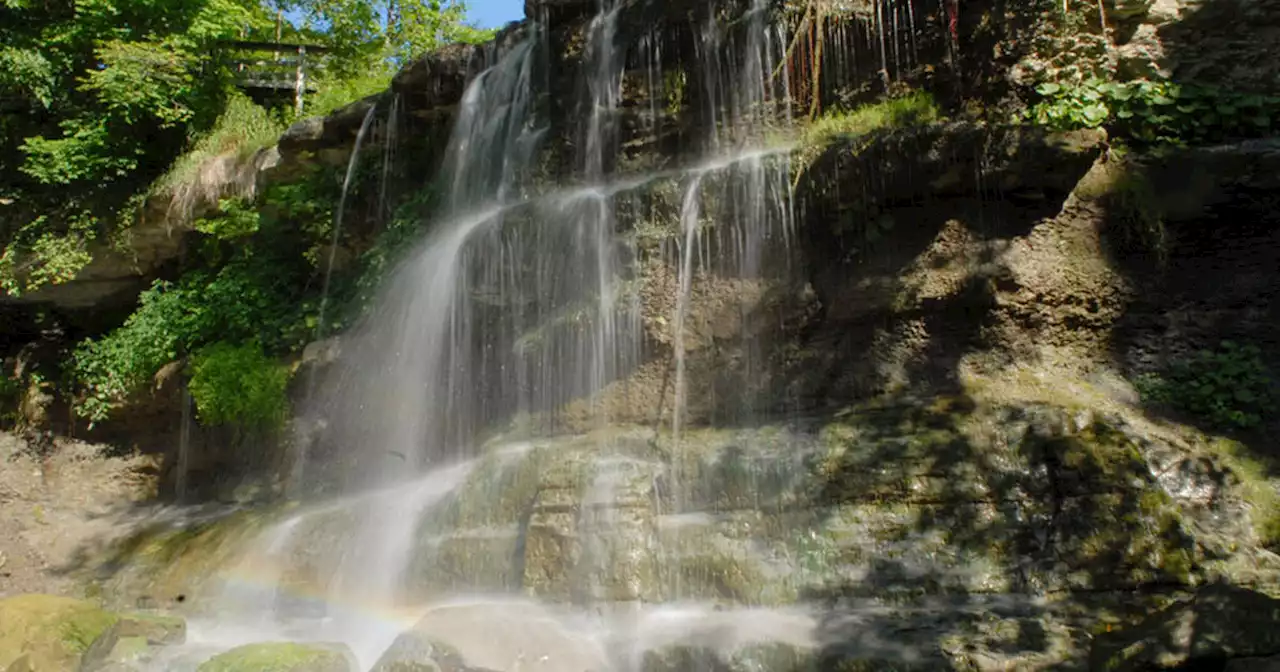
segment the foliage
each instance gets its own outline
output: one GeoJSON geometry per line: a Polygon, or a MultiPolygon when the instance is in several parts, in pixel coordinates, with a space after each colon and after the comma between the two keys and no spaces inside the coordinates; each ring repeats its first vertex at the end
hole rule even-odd
{"type": "Polygon", "coordinates": [[[195,221],[194,226],[197,231],[221,240],[227,240],[251,235],[258,230],[259,222],[259,216],[257,211],[251,203],[247,203],[241,199],[224,199],[219,202],[218,212],[195,221]]]}
{"type": "Polygon", "coordinates": [[[4,291],[11,294],[70,279],[88,259],[87,242],[129,220],[131,200],[180,152],[189,134],[215,119],[230,77],[216,58],[218,41],[251,31],[256,0],[161,0],[151,3],[97,0],[69,6],[7,1],[0,6],[0,62],[0,93],[6,102],[0,112],[0,179],[7,205],[0,213],[0,245],[4,259],[4,291]]]}
{"type": "Polygon", "coordinates": [[[73,355],[73,370],[83,389],[77,408],[78,413],[94,422],[104,420],[113,408],[143,387],[160,368],[177,357],[190,318],[183,304],[184,294],[175,290],[171,284],[157,281],[150,290],[142,293],[140,309],[129,317],[124,325],[103,339],[87,341],[79,346],[73,355]]]}
{"type": "Polygon", "coordinates": [[[386,91],[389,87],[394,72],[387,68],[374,68],[363,74],[357,74],[346,78],[322,79],[318,82],[318,91],[305,99],[304,116],[310,117],[326,115],[352,102],[386,91]]]}
{"type": "Polygon", "coordinates": [[[1154,401],[1166,404],[1206,420],[1216,427],[1224,429],[1254,429],[1269,419],[1280,401],[1274,391],[1275,381],[1263,361],[1261,351],[1254,345],[1241,345],[1224,340],[1216,350],[1201,350],[1191,357],[1176,363],[1160,375],[1141,378],[1138,386],[1143,395],[1154,401]]]}
{"type": "MultiPolygon", "coordinates": [[[[0,7],[0,204],[0,289],[12,295],[73,278],[90,259],[88,244],[96,238],[114,240],[135,221],[147,195],[164,194],[174,197],[184,218],[194,211],[193,203],[215,203],[229,196],[244,196],[246,189],[228,189],[244,182],[250,154],[276,140],[292,116],[292,105],[282,100],[280,109],[268,110],[235,91],[237,52],[231,41],[283,39],[330,46],[332,71],[318,80],[322,89],[308,112],[323,113],[384,86],[398,62],[447,42],[483,39],[488,34],[463,24],[465,6],[458,2],[403,3],[393,0],[276,0],[157,0],[145,3],[98,0],[68,6],[5,0],[0,7]],[[282,21],[286,13],[308,19],[298,27],[282,21]]],[[[247,217],[225,222],[229,212],[209,216],[202,226],[229,232],[249,230],[247,217]]]]}
{"type": "Polygon", "coordinates": [[[189,387],[201,422],[207,425],[222,425],[231,424],[250,427],[276,428],[282,424],[286,416],[288,403],[286,393],[289,376],[288,368],[266,355],[255,341],[240,346],[219,342],[201,349],[192,359],[193,372],[189,387]]]}
{"type": "Polygon", "coordinates": [[[304,15],[304,27],[324,26],[323,42],[339,55],[331,67],[337,80],[354,79],[365,76],[372,71],[381,73],[416,56],[448,43],[461,42],[480,42],[490,38],[494,32],[481,30],[463,23],[467,6],[459,0],[429,0],[425,2],[402,2],[398,0],[310,0],[298,4],[304,15]]]}
{"type": "Polygon", "coordinates": [[[1112,45],[1106,30],[1102,32],[1102,19],[1093,3],[1071,3],[1070,7],[1058,0],[1028,0],[1026,11],[1040,14],[1026,44],[1027,53],[1015,68],[1025,73],[1021,77],[1031,81],[1080,82],[1093,78],[1111,79],[1115,71],[1112,45]]]}
{"type": "Polygon", "coordinates": [[[1263,136],[1280,129],[1280,97],[1226,91],[1204,86],[1181,85],[1167,81],[1137,80],[1126,82],[1116,82],[1092,76],[1077,84],[1066,84],[1055,81],[1042,82],[1035,90],[1043,98],[1027,114],[1032,121],[1050,128],[1063,130],[1105,127],[1115,135],[1147,143],[1191,143],[1216,141],[1228,138],[1263,136]]]}
{"type": "Polygon", "coordinates": [[[11,296],[19,296],[48,284],[64,282],[74,277],[91,259],[87,246],[96,236],[96,220],[87,212],[81,211],[72,216],[63,216],[67,223],[64,230],[51,229],[46,226],[48,216],[42,215],[18,229],[0,255],[0,289],[11,296]]]}
{"type": "Polygon", "coordinates": [[[93,422],[100,422],[135,393],[142,390],[161,367],[213,342],[255,342],[275,353],[287,350],[305,340],[312,303],[301,300],[300,293],[305,284],[296,263],[263,250],[242,247],[241,252],[216,271],[198,271],[187,274],[177,283],[158,281],[141,296],[140,306],[124,325],[101,338],[83,342],[73,354],[73,374],[81,388],[76,411],[93,422]]]}
{"type": "Polygon", "coordinates": [[[364,305],[371,304],[375,293],[395,262],[399,259],[412,242],[418,239],[424,223],[437,201],[437,193],[432,187],[425,187],[417,192],[398,208],[386,226],[379,234],[371,246],[361,255],[359,276],[355,279],[354,296],[350,299],[356,304],[354,312],[364,305]]]}

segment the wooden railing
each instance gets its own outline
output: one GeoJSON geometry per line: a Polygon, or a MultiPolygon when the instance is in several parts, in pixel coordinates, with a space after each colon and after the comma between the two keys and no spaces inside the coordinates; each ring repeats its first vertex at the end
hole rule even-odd
{"type": "Polygon", "coordinates": [[[299,116],[303,113],[305,95],[316,90],[309,80],[309,73],[323,67],[328,48],[317,45],[246,41],[232,41],[224,45],[241,55],[233,61],[238,77],[237,85],[243,89],[279,93],[292,90],[295,109],[299,116]]]}

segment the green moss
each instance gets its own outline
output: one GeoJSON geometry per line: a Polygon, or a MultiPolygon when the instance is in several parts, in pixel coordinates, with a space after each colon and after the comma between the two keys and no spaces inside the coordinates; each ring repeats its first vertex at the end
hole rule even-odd
{"type": "Polygon", "coordinates": [[[351,666],[345,653],[337,648],[281,642],[253,644],[236,648],[219,655],[200,665],[197,672],[349,672],[351,666]]]}
{"type": "Polygon", "coordinates": [[[1118,487],[1128,487],[1132,478],[1147,473],[1146,463],[1134,442],[1122,432],[1102,422],[1095,422],[1078,433],[1046,440],[1041,448],[1048,453],[1056,455],[1062,467],[1074,473],[1075,478],[1083,482],[1106,483],[1118,487]]]}
{"type": "Polygon", "coordinates": [[[934,122],[942,116],[931,94],[924,92],[913,92],[906,95],[887,99],[848,110],[832,109],[812,122],[802,131],[801,142],[802,146],[822,145],[834,138],[863,136],[882,129],[934,122]]]}

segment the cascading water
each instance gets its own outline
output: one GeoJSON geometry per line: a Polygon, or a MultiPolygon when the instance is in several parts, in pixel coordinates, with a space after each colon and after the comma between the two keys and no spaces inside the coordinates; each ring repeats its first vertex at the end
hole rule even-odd
{"type": "MultiPolygon", "coordinates": [[[[403,582],[428,539],[424,521],[449,506],[467,479],[500,479],[507,467],[484,472],[473,462],[482,433],[514,418],[531,418],[539,431],[596,430],[576,529],[581,559],[574,572],[574,602],[601,610],[590,618],[507,597],[480,598],[463,606],[491,615],[525,610],[556,626],[530,635],[530,643],[553,629],[582,654],[578,659],[549,652],[538,669],[569,672],[575,661],[594,660],[602,670],[630,671],[642,650],[681,641],[729,647],[738,635],[756,637],[785,622],[789,641],[805,643],[806,617],[789,613],[713,611],[702,604],[652,610],[633,599],[638,614],[605,610],[610,586],[629,580],[643,563],[622,553],[620,539],[655,538],[638,518],[620,513],[620,506],[649,506],[635,484],[665,478],[674,492],[673,517],[699,514],[686,508],[684,478],[659,460],[629,455],[609,433],[612,387],[643,363],[639,265],[650,259],[676,269],[668,362],[675,375],[670,424],[676,447],[692,416],[686,357],[695,332],[702,332],[694,288],[701,273],[765,287],[775,251],[787,252],[791,223],[787,152],[762,148],[769,125],[789,114],[785,77],[774,77],[783,43],[770,25],[766,0],[754,0],[732,32],[717,24],[713,13],[701,24],[698,71],[689,74],[705,90],[707,155],[689,167],[628,176],[617,167],[623,84],[631,46],[618,37],[624,3],[602,0],[586,31],[579,110],[573,169],[579,185],[553,188],[538,180],[535,168],[548,129],[540,118],[541,29],[534,23],[522,39],[488,58],[462,95],[437,188],[443,204],[424,239],[390,276],[373,311],[341,344],[341,358],[322,380],[308,416],[326,418],[329,467],[355,495],[298,512],[265,532],[248,553],[244,571],[260,577],[255,583],[232,577],[219,605],[224,625],[193,627],[194,640],[208,649],[269,637],[347,643],[366,669],[417,614],[404,600],[403,582]],[[657,249],[641,250],[635,212],[658,184],[678,184],[677,216],[657,249]],[[315,598],[300,605],[280,588],[297,579],[284,569],[304,554],[315,598]],[[719,624],[704,634],[686,625],[697,619],[719,624]],[[379,616],[403,609],[414,614],[408,622],[379,616]],[[230,630],[224,623],[251,614],[256,618],[230,630]]],[[[650,35],[640,57],[651,89],[648,121],[656,134],[661,122],[654,91],[663,45],[650,35]]],[[[531,654],[532,642],[517,652],[476,651],[495,668],[508,670],[531,654]]],[[[747,342],[738,375],[749,383],[762,365],[756,347],[747,342]]],[[[737,415],[751,414],[754,403],[744,383],[737,415]]],[[[685,597],[677,578],[667,595],[685,597]]],[[[745,324],[753,307],[737,306],[745,324]]]]}
{"type": "MultiPolygon", "coordinates": [[[[723,153],[725,147],[737,148],[737,160],[692,171],[681,203],[677,294],[673,319],[674,330],[675,398],[671,425],[674,444],[679,448],[683,414],[687,412],[686,339],[694,274],[716,270],[744,280],[760,280],[764,246],[772,239],[780,239],[785,246],[791,224],[788,167],[785,158],[765,152],[743,151],[760,141],[760,135],[779,114],[789,114],[785,93],[772,78],[777,47],[770,32],[765,0],[753,0],[746,14],[745,39],[740,49],[728,49],[730,74],[726,77],[725,46],[729,38],[711,13],[701,33],[699,48],[713,147],[723,153]],[[724,204],[713,216],[714,226],[704,227],[703,200],[724,204]],[[710,259],[714,259],[728,267],[712,269],[710,259]]],[[[746,343],[743,376],[752,379],[758,355],[754,343],[746,343]]]]}

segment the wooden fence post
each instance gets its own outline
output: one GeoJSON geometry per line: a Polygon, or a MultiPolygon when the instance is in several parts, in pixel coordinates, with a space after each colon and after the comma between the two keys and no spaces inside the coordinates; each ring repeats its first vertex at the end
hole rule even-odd
{"type": "Polygon", "coordinates": [[[295,102],[296,116],[301,117],[303,112],[304,102],[304,96],[306,84],[305,79],[305,61],[306,49],[305,45],[299,45],[298,50],[298,59],[296,71],[295,94],[295,102]]]}

